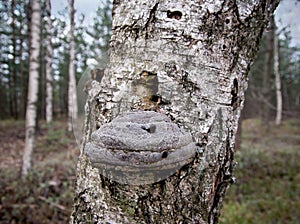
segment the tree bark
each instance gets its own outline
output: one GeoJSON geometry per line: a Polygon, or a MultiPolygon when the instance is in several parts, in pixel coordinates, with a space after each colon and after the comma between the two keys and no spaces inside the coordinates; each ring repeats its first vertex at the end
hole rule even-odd
{"type": "Polygon", "coordinates": [[[28,94],[27,98],[26,121],[25,146],[24,150],[22,172],[22,176],[26,177],[32,166],[32,157],[34,145],[35,137],[35,131],[37,110],[38,90],[39,66],[40,37],[40,26],[41,8],[39,0],[30,0],[31,14],[31,20],[30,27],[31,25],[30,34],[30,48],[29,69],[29,73],[28,94]]]}
{"type": "Polygon", "coordinates": [[[275,77],[276,95],[276,103],[277,101],[276,108],[276,116],[275,123],[276,125],[280,125],[282,121],[282,106],[283,108],[282,101],[281,80],[279,69],[279,45],[278,38],[276,32],[276,26],[274,18],[274,15],[271,20],[273,24],[274,28],[274,71],[275,77]]]}
{"type": "MultiPolygon", "coordinates": [[[[119,1],[115,0],[113,7],[113,30],[110,46],[110,63],[100,84],[94,82],[87,101],[85,126],[77,172],[77,179],[73,212],[70,223],[217,223],[223,198],[227,188],[234,180],[233,176],[235,135],[247,85],[247,74],[257,52],[259,42],[264,28],[279,1],[264,0],[234,1],[221,0],[213,1],[175,1],[159,0],[119,1]],[[171,122],[179,128],[181,133],[191,133],[194,150],[193,156],[185,160],[183,166],[175,170],[166,178],[151,180],[156,173],[149,174],[142,168],[162,163],[161,169],[183,158],[174,156],[185,151],[171,143],[161,152],[161,144],[166,143],[169,135],[174,137],[171,128],[165,128],[161,138],[150,153],[146,150],[156,144],[150,139],[140,137],[155,135],[160,124],[157,120],[164,120],[163,127],[171,122]],[[118,131],[129,130],[121,136],[117,136],[118,131]],[[112,161],[116,161],[115,168],[110,168],[112,161]],[[133,167],[137,168],[137,172],[127,170],[133,167]],[[157,118],[161,115],[167,116],[170,120],[163,118],[157,118]],[[140,145],[140,141],[144,143],[144,150],[140,145]],[[153,120],[148,124],[145,119],[153,120]],[[132,130],[136,135],[129,135],[132,130]],[[95,132],[95,127],[101,128],[95,132]]],[[[179,141],[179,137],[172,142],[179,141]]]]}
{"type": "Polygon", "coordinates": [[[74,0],[69,0],[69,4],[70,22],[70,28],[69,39],[70,43],[69,60],[69,78],[68,99],[68,131],[72,131],[72,119],[77,119],[77,106],[76,87],[75,71],[74,66],[75,51],[74,32],[74,28],[75,24],[74,19],[74,12],[75,14],[74,7],[74,0]]]}
{"type": "Polygon", "coordinates": [[[52,34],[51,29],[52,31],[51,11],[51,2],[50,0],[46,0],[46,28],[47,33],[46,40],[46,121],[48,124],[52,122],[53,116],[53,111],[52,107],[53,95],[52,82],[53,84],[52,69],[52,34]]]}

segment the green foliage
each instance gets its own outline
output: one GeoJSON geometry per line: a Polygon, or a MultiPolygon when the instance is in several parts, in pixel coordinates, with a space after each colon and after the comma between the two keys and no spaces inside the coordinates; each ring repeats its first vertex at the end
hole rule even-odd
{"type": "Polygon", "coordinates": [[[237,183],[232,186],[227,193],[221,216],[221,223],[240,223],[244,224],[251,223],[259,224],[272,223],[299,223],[300,219],[300,173],[299,175],[300,166],[299,162],[300,158],[300,124],[299,120],[288,120],[280,127],[274,127],[267,132],[261,128],[260,123],[256,120],[246,120],[243,125],[244,134],[243,135],[242,149],[236,153],[236,159],[239,165],[236,169],[237,183]]]}

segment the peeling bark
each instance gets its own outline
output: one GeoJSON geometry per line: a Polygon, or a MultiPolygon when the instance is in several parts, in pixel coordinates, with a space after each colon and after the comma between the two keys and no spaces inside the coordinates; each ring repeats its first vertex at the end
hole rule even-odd
{"type": "Polygon", "coordinates": [[[279,1],[262,0],[236,1],[219,0],[215,1],[171,1],[163,0],[149,1],[143,0],[119,1],[115,0],[113,10],[113,32],[111,40],[110,63],[100,84],[96,84],[89,92],[84,136],[79,160],[73,213],[71,217],[71,223],[217,223],[223,198],[226,190],[233,181],[234,153],[235,136],[247,86],[247,74],[257,52],[260,39],[264,28],[279,1]],[[85,151],[95,127],[99,127],[130,111],[141,111],[149,110],[167,115],[177,125],[192,135],[196,147],[194,158],[171,176],[156,183],[141,185],[119,183],[106,178],[90,161],[85,151]]]}

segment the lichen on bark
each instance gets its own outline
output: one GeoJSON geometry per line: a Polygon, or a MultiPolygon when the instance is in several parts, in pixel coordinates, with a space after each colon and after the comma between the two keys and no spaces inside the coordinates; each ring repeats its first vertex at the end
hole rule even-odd
{"type": "MultiPolygon", "coordinates": [[[[247,73],[257,51],[259,41],[270,16],[276,8],[278,1],[264,0],[234,1],[228,0],[208,1],[133,0],[129,1],[114,1],[113,14],[113,32],[111,40],[110,63],[98,89],[99,93],[90,97],[89,110],[94,117],[89,119],[96,122],[98,127],[130,111],[150,110],[167,115],[174,123],[191,134],[197,147],[194,159],[168,178],[155,183],[139,186],[114,182],[102,175],[91,163],[84,153],[85,144],[82,145],[82,152],[79,161],[73,214],[71,218],[73,223],[84,223],[87,217],[93,222],[100,223],[216,223],[218,218],[225,191],[233,180],[232,172],[234,164],[233,160],[235,135],[247,85],[247,73]]],[[[84,143],[90,142],[91,125],[86,125],[84,143]]]]}

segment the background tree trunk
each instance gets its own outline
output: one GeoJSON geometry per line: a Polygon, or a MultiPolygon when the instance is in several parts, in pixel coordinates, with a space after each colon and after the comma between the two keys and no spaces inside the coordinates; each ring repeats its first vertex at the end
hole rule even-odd
{"type": "Polygon", "coordinates": [[[17,55],[16,44],[16,27],[15,22],[16,24],[15,14],[14,9],[15,11],[15,1],[13,0],[11,1],[12,25],[12,45],[13,49],[12,54],[12,77],[12,89],[9,91],[12,91],[12,114],[14,118],[14,119],[18,119],[18,112],[17,93],[17,78],[16,59],[17,55]]]}
{"type": "Polygon", "coordinates": [[[23,44],[24,40],[21,40],[20,49],[20,95],[19,99],[20,105],[19,104],[20,109],[19,116],[20,118],[24,119],[25,115],[26,101],[26,96],[27,94],[25,84],[25,79],[24,62],[22,58],[23,57],[23,53],[24,49],[23,48],[23,44]]]}
{"type": "Polygon", "coordinates": [[[69,39],[70,43],[69,60],[69,78],[68,99],[68,131],[72,131],[72,119],[77,119],[77,107],[76,86],[75,72],[74,65],[75,49],[74,36],[74,28],[75,24],[74,19],[74,0],[69,0],[69,4],[70,22],[70,28],[69,39]]]}
{"type": "Polygon", "coordinates": [[[46,97],[46,63],[45,58],[47,53],[45,43],[46,39],[45,30],[45,23],[43,22],[44,18],[44,14],[42,14],[41,17],[41,24],[40,31],[41,29],[40,42],[40,48],[39,67],[39,72],[40,76],[39,81],[39,89],[38,93],[39,93],[38,97],[39,97],[38,101],[37,120],[37,131],[41,130],[40,129],[39,121],[41,120],[45,120],[45,109],[46,105],[45,101],[46,97]]]}
{"type": "Polygon", "coordinates": [[[282,100],[281,81],[281,79],[279,69],[279,45],[278,38],[276,32],[276,26],[274,18],[274,16],[273,15],[271,20],[273,24],[274,28],[274,71],[275,77],[276,95],[276,103],[277,101],[276,108],[276,116],[275,123],[276,125],[280,125],[282,121],[282,107],[283,109],[282,100]]]}
{"type": "Polygon", "coordinates": [[[264,103],[262,105],[262,111],[261,109],[262,115],[262,121],[265,127],[268,128],[270,119],[270,105],[267,104],[270,103],[271,95],[271,78],[273,65],[272,60],[273,56],[274,36],[274,30],[273,25],[270,21],[268,33],[267,31],[266,35],[266,49],[264,67],[263,66],[264,71],[263,76],[263,99],[264,103]]]}
{"type": "Polygon", "coordinates": [[[28,173],[32,166],[32,157],[34,145],[35,135],[36,118],[37,112],[38,89],[39,67],[39,62],[40,40],[40,26],[41,8],[39,0],[30,0],[31,17],[30,39],[30,49],[29,72],[28,95],[27,99],[26,120],[26,124],[25,145],[23,158],[22,175],[24,178],[28,173]]]}
{"type": "Polygon", "coordinates": [[[46,0],[46,25],[45,25],[47,33],[46,40],[46,121],[48,124],[52,122],[53,112],[53,105],[52,107],[53,96],[52,81],[53,83],[52,70],[52,32],[51,9],[51,2],[50,0],[46,0]]]}
{"type": "MultiPolygon", "coordinates": [[[[235,178],[232,176],[235,135],[247,85],[247,75],[251,64],[256,54],[260,38],[268,19],[277,6],[278,1],[265,0],[257,1],[230,1],[222,0],[202,2],[196,1],[173,1],[159,0],[153,1],[141,0],[139,1],[114,1],[113,12],[113,32],[111,40],[110,63],[100,85],[95,85],[89,92],[89,97],[86,108],[87,112],[82,148],[78,164],[77,182],[73,213],[71,217],[73,223],[217,223],[223,198],[226,190],[235,178]],[[153,183],[140,185],[132,183],[121,183],[110,179],[96,167],[97,159],[97,150],[95,157],[87,156],[87,146],[94,142],[99,146],[100,140],[95,137],[94,127],[108,123],[130,111],[138,111],[151,110],[166,115],[178,126],[191,134],[195,143],[195,155],[191,161],[166,179],[153,183]]],[[[108,147],[104,153],[114,153],[108,147]]],[[[168,157],[167,153],[160,158],[168,157]]]]}

